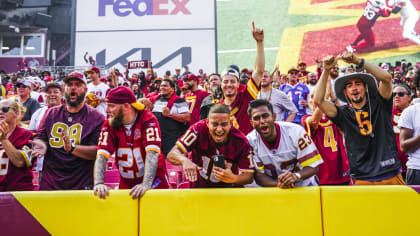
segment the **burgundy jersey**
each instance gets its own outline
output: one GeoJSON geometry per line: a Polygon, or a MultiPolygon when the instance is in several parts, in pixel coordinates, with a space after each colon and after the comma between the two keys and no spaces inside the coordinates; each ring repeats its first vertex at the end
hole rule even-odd
{"type": "Polygon", "coordinates": [[[398,126],[399,121],[402,111],[394,107],[392,110],[392,123],[398,149],[398,157],[401,163],[402,171],[406,173],[407,169],[406,163],[408,160],[408,155],[407,155],[402,152],[401,153],[399,137],[400,133],[400,129],[398,126]]]}
{"type": "MultiPolygon", "coordinates": [[[[109,123],[109,119],[103,123],[101,134],[97,148],[98,153],[108,158],[114,153],[116,157],[116,163],[120,173],[120,189],[126,189],[131,188],[136,185],[142,183],[145,170],[146,156],[147,151],[152,150],[161,153],[161,141],[159,122],[152,112],[145,110],[140,110],[137,115],[134,123],[129,130],[124,126],[117,128],[113,128],[109,123]]],[[[158,166],[152,188],[169,188],[166,175],[166,169],[164,157],[160,154],[158,161],[158,166]]]]}
{"type": "Polygon", "coordinates": [[[387,17],[390,15],[391,11],[387,9],[375,6],[369,1],[368,1],[364,10],[364,13],[360,18],[357,24],[358,25],[363,27],[370,28],[374,25],[376,21],[379,16],[387,17]]]}
{"type": "Polygon", "coordinates": [[[308,123],[308,119],[312,115],[307,115],[302,118],[302,124],[314,142],[324,162],[324,163],[318,166],[319,170],[317,174],[320,184],[341,184],[350,181],[350,172],[346,149],[344,144],[342,135],[336,125],[329,120],[325,115],[323,115],[316,130],[312,129],[308,123]]]}
{"type": "Polygon", "coordinates": [[[30,148],[28,142],[33,136],[31,132],[25,129],[16,126],[15,130],[12,133],[8,139],[13,146],[22,154],[25,160],[25,167],[19,168],[14,166],[12,162],[9,160],[7,155],[1,144],[0,149],[0,191],[18,191],[33,190],[33,186],[32,181],[33,178],[31,168],[32,164],[32,160],[30,152],[30,148]]]}
{"type": "Polygon", "coordinates": [[[231,128],[228,137],[228,142],[219,147],[217,147],[210,134],[206,123],[207,119],[198,122],[190,127],[186,133],[178,139],[177,144],[184,153],[192,151],[192,161],[197,165],[203,168],[199,174],[198,182],[192,183],[192,187],[197,188],[224,187],[232,187],[233,185],[216,180],[213,170],[213,155],[224,155],[225,160],[230,164],[233,174],[239,174],[239,172],[254,172],[254,166],[251,153],[251,148],[245,136],[234,127],[231,128]]]}
{"type": "MultiPolygon", "coordinates": [[[[231,118],[233,122],[233,126],[241,131],[246,135],[253,130],[247,110],[249,104],[252,100],[256,99],[259,91],[253,79],[249,79],[247,86],[240,84],[237,92],[237,96],[233,103],[232,103],[230,107],[231,113],[231,118]]],[[[220,103],[224,103],[224,99],[220,99],[220,103]]]]}
{"type": "Polygon", "coordinates": [[[202,90],[198,90],[194,92],[188,92],[184,97],[189,106],[190,112],[191,114],[190,125],[196,124],[195,123],[200,120],[200,109],[202,102],[202,101],[210,94],[202,90]]]}
{"type": "Polygon", "coordinates": [[[80,190],[91,189],[93,186],[93,174],[94,160],[87,160],[71,154],[64,150],[64,143],[60,133],[64,130],[68,135],[70,141],[76,145],[97,145],[102,125],[104,121],[104,116],[94,108],[85,104],[78,113],[71,113],[67,111],[66,104],[48,109],[42,119],[37,133],[35,138],[40,139],[47,143],[48,148],[45,157],[43,167],[43,173],[40,186],[40,190],[80,190]]]}

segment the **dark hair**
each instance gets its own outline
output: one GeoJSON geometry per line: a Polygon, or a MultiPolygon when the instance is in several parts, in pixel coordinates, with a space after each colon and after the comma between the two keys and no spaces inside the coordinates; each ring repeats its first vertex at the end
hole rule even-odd
{"type": "Polygon", "coordinates": [[[222,114],[226,114],[230,115],[230,111],[229,107],[224,104],[218,103],[220,104],[216,104],[211,107],[209,111],[209,117],[210,115],[211,114],[215,113],[222,114]]]}
{"type": "Polygon", "coordinates": [[[416,88],[419,88],[420,86],[420,69],[417,69],[414,76],[413,82],[416,88]]]}
{"type": "Polygon", "coordinates": [[[210,76],[209,74],[207,78],[210,79],[210,77],[215,75],[216,76],[220,79],[221,79],[221,78],[220,74],[216,73],[211,73],[210,76]]]}
{"type": "Polygon", "coordinates": [[[403,88],[407,91],[408,95],[411,95],[411,90],[408,85],[402,83],[400,84],[396,84],[393,86],[393,90],[398,87],[402,87],[403,88]]]}
{"type": "Polygon", "coordinates": [[[169,83],[171,88],[175,88],[175,85],[173,81],[169,79],[166,78],[161,81],[163,82],[168,82],[169,83]]]}
{"type": "Polygon", "coordinates": [[[252,110],[257,108],[261,106],[266,106],[272,114],[274,113],[272,104],[266,100],[260,99],[255,99],[257,100],[253,100],[249,105],[247,111],[249,116],[251,117],[251,114],[252,110]]]}

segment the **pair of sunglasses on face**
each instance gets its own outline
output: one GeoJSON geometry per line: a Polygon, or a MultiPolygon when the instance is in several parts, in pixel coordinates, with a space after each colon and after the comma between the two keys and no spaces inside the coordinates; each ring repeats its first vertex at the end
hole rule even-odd
{"type": "Polygon", "coordinates": [[[15,87],[19,88],[23,87],[21,88],[27,88],[28,86],[20,84],[15,87]]]}
{"type": "Polygon", "coordinates": [[[7,113],[10,109],[14,109],[11,107],[4,107],[0,108],[0,109],[3,113],[7,113]]]}
{"type": "Polygon", "coordinates": [[[399,96],[397,97],[402,97],[406,95],[409,95],[405,92],[393,92],[392,95],[394,97],[399,96]]]}

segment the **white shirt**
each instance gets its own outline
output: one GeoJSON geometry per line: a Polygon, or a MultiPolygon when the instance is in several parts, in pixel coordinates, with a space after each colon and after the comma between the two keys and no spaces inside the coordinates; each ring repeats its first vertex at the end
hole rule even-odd
{"type": "MultiPolygon", "coordinates": [[[[254,151],[253,158],[256,164],[256,171],[263,173],[271,177],[277,177],[287,171],[294,172],[295,169],[300,170],[305,166],[309,166],[314,168],[323,163],[323,161],[315,145],[312,140],[302,127],[296,124],[288,122],[275,122],[279,129],[278,135],[280,135],[274,147],[269,147],[260,135],[255,129],[248,134],[247,138],[254,151]]],[[[304,180],[299,181],[295,183],[295,186],[317,186],[318,184],[317,178],[315,175],[304,180]]]]}
{"type": "Polygon", "coordinates": [[[33,131],[37,131],[41,121],[45,113],[48,108],[48,106],[45,106],[37,110],[36,111],[32,116],[30,122],[28,130],[33,131]]]}
{"type": "Polygon", "coordinates": [[[92,93],[96,95],[101,101],[101,103],[95,108],[102,114],[106,117],[106,105],[105,101],[104,101],[106,97],[106,93],[109,88],[109,86],[101,82],[97,85],[95,85],[92,83],[88,84],[88,92],[86,93],[92,93]]]}
{"type": "MultiPolygon", "coordinates": [[[[413,130],[413,137],[419,136],[420,134],[420,103],[417,103],[411,106],[410,106],[403,111],[400,117],[398,125],[401,128],[407,128],[413,130]]],[[[408,153],[408,160],[406,164],[408,169],[415,169],[420,170],[420,148],[415,151],[411,153],[408,153]]]]}

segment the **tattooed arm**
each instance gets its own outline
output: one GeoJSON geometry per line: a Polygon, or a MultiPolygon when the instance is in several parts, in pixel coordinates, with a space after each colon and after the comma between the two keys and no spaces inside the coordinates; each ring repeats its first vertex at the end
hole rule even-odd
{"type": "Polygon", "coordinates": [[[98,155],[95,162],[94,171],[94,187],[93,189],[95,197],[97,195],[101,198],[105,199],[105,197],[110,195],[109,194],[108,189],[106,185],[104,185],[104,179],[106,167],[107,160],[106,157],[101,154],[98,154],[98,155]]]}
{"type": "Polygon", "coordinates": [[[156,174],[158,163],[159,153],[155,151],[152,150],[148,150],[146,154],[145,172],[143,178],[143,182],[140,184],[136,185],[131,189],[130,194],[132,197],[134,199],[142,197],[145,192],[152,187],[152,184],[156,174]]]}

